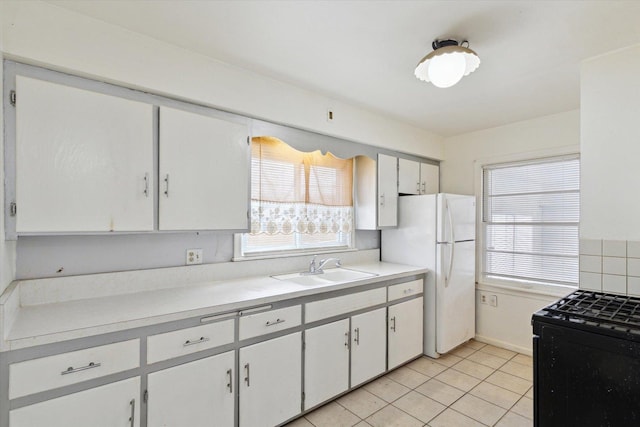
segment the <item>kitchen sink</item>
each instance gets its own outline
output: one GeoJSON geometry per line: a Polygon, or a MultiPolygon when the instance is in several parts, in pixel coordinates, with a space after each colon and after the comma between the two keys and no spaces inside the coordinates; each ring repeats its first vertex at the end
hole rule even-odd
{"type": "Polygon", "coordinates": [[[289,274],[272,276],[275,279],[297,283],[298,284],[307,286],[324,285],[343,283],[376,276],[378,274],[359,271],[346,268],[333,268],[331,269],[326,269],[323,273],[319,274],[308,275],[303,273],[293,273],[289,274]]]}

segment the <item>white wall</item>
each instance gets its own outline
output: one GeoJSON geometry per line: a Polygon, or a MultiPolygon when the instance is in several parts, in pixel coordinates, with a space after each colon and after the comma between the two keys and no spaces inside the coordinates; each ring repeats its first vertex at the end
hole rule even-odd
{"type": "Polygon", "coordinates": [[[566,112],[514,123],[507,125],[446,138],[444,142],[445,158],[441,165],[441,189],[445,192],[468,194],[475,194],[477,181],[475,166],[475,162],[494,163],[519,159],[533,158],[560,152],[578,152],[580,141],[580,114],[578,110],[566,112]]]}
{"type": "MultiPolygon", "coordinates": [[[[445,192],[479,195],[480,165],[542,157],[559,154],[574,153],[579,152],[580,136],[580,114],[578,110],[567,112],[514,123],[504,126],[465,134],[445,139],[444,143],[445,158],[441,165],[441,189],[445,192]]],[[[479,283],[476,292],[476,337],[480,340],[525,353],[531,353],[531,314],[548,304],[558,299],[561,293],[535,293],[524,290],[516,290],[479,283]],[[496,307],[480,303],[480,293],[497,296],[498,303],[496,307]]]]}
{"type": "Polygon", "coordinates": [[[581,68],[581,219],[580,236],[587,239],[640,240],[640,197],[638,193],[640,180],[640,44],[585,61],[581,68]]]}
{"type": "Polygon", "coordinates": [[[342,102],[252,72],[228,65],[204,56],[49,4],[36,1],[22,2],[5,2],[1,18],[4,41],[3,50],[7,56],[21,61],[183,99],[222,109],[372,145],[437,159],[442,159],[442,138],[430,132],[342,102]],[[326,110],[330,104],[336,117],[332,123],[326,122],[326,110]]]}

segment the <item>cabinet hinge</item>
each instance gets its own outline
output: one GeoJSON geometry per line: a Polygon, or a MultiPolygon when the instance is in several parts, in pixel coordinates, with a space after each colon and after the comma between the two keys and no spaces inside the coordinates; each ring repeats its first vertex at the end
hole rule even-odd
{"type": "Polygon", "coordinates": [[[143,394],[143,402],[146,403],[148,402],[148,390],[145,390],[143,394]]]}
{"type": "Polygon", "coordinates": [[[10,205],[10,216],[16,216],[17,212],[17,206],[16,202],[11,202],[10,205]]]}
{"type": "Polygon", "coordinates": [[[10,103],[13,106],[17,105],[16,104],[16,92],[15,90],[11,90],[9,94],[9,97],[10,103]]]}

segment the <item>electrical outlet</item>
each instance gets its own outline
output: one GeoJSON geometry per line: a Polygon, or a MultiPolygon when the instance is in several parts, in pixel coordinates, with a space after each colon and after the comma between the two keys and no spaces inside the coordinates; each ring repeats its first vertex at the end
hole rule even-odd
{"type": "Polygon", "coordinates": [[[203,249],[188,249],[186,252],[186,265],[202,264],[203,253],[203,249]]]}
{"type": "Polygon", "coordinates": [[[488,299],[487,294],[481,293],[480,296],[480,300],[481,304],[488,304],[488,299]]]}

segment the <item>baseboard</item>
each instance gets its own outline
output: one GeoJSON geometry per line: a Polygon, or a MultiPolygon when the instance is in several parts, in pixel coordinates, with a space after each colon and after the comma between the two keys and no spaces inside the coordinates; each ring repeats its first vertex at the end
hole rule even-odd
{"type": "Polygon", "coordinates": [[[507,342],[499,340],[486,336],[476,335],[475,340],[480,342],[509,350],[524,354],[532,357],[532,347],[524,347],[520,346],[507,342]]]}

